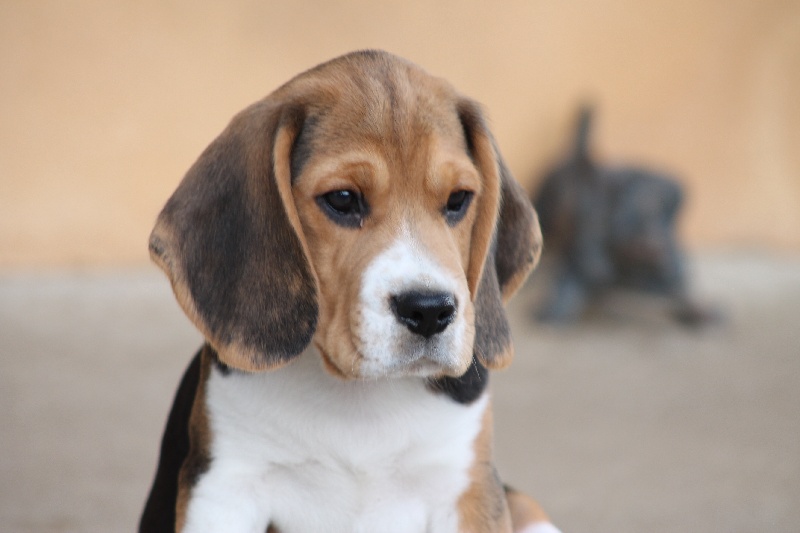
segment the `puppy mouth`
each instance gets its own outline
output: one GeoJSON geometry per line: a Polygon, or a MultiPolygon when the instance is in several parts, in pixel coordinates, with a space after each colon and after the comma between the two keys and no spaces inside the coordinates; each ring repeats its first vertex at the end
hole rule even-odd
{"type": "Polygon", "coordinates": [[[348,371],[341,366],[337,359],[321,346],[317,345],[317,350],[326,369],[333,375],[344,380],[355,379],[368,379],[403,377],[412,377],[433,378],[445,376],[459,377],[465,370],[459,362],[442,356],[440,349],[420,347],[411,353],[400,353],[388,360],[382,360],[378,358],[366,356],[361,350],[355,349],[352,360],[357,363],[348,371]]]}
{"type": "Polygon", "coordinates": [[[441,375],[443,371],[443,365],[432,359],[424,356],[411,359],[398,358],[387,364],[377,361],[368,359],[364,360],[367,364],[363,365],[368,372],[370,377],[391,377],[395,376],[402,377],[410,376],[427,377],[441,375]],[[370,362],[376,363],[370,366],[370,362]]]}
{"type": "Polygon", "coordinates": [[[377,378],[416,375],[427,376],[437,371],[441,374],[441,368],[432,361],[419,357],[412,360],[397,359],[388,365],[373,358],[364,356],[360,351],[356,350],[352,358],[354,362],[358,361],[358,370],[354,364],[350,372],[345,371],[329,353],[320,346],[316,346],[326,369],[333,375],[344,380],[359,379],[373,379],[377,378]]]}
{"type": "Polygon", "coordinates": [[[461,375],[464,370],[461,360],[448,354],[453,347],[444,348],[436,343],[429,341],[424,341],[398,350],[390,357],[385,359],[367,356],[360,352],[361,357],[360,374],[366,377],[401,377],[414,376],[427,378],[445,375],[461,375]]]}

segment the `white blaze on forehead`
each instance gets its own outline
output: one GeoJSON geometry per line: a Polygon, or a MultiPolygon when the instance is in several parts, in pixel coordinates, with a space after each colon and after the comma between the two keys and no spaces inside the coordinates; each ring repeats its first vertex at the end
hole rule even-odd
{"type": "Polygon", "coordinates": [[[398,239],[388,248],[377,256],[364,271],[360,291],[360,322],[357,331],[357,344],[363,358],[361,366],[362,373],[366,375],[384,375],[422,361],[438,366],[437,371],[444,367],[459,367],[465,342],[466,322],[463,311],[469,297],[465,276],[447,269],[439,262],[413,237],[408,225],[404,223],[401,227],[398,239]],[[397,320],[391,307],[391,297],[408,291],[430,291],[451,293],[455,296],[458,308],[455,320],[442,332],[428,339],[412,333],[397,320]]]}
{"type": "MultiPolygon", "coordinates": [[[[400,226],[399,238],[385,251],[376,258],[371,265],[379,269],[383,279],[374,281],[388,283],[391,294],[397,294],[401,292],[414,289],[419,290],[424,289],[445,292],[458,293],[459,285],[454,273],[446,269],[416,240],[408,223],[405,219],[400,226]]],[[[367,275],[362,286],[367,286],[367,275]]]]}

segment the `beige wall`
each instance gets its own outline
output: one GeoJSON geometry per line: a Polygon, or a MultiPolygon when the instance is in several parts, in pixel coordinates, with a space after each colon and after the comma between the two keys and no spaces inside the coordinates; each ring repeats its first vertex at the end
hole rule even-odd
{"type": "Polygon", "coordinates": [[[134,264],[147,262],[146,240],[154,217],[187,168],[236,111],[267,93],[294,74],[342,52],[365,47],[384,48],[414,60],[487,105],[501,147],[518,178],[530,188],[538,171],[561,152],[577,102],[588,97],[599,104],[597,149],[610,160],[642,161],[677,172],[689,189],[690,198],[681,227],[691,246],[738,245],[800,249],[800,1],[625,0],[557,1],[402,0],[385,2],[243,1],[215,2],[185,1],[0,1],[0,8],[0,268],[134,264]]]}

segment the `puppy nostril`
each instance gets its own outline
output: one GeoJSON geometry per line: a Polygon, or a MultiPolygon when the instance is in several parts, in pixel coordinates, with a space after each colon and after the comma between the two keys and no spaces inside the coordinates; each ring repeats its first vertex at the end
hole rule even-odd
{"type": "Polygon", "coordinates": [[[457,309],[457,303],[455,298],[452,294],[443,292],[428,292],[410,291],[391,297],[391,307],[398,320],[414,333],[428,338],[443,331],[454,320],[457,309]]]}

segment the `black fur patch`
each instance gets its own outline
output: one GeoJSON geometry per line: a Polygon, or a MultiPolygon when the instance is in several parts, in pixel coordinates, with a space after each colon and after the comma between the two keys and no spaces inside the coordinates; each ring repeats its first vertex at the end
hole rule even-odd
{"type": "Polygon", "coordinates": [[[218,355],[216,351],[208,345],[206,347],[206,352],[210,359],[215,369],[217,370],[224,376],[230,375],[233,372],[237,372],[237,370],[230,367],[220,360],[218,355]]]}
{"type": "Polygon", "coordinates": [[[460,377],[456,378],[450,377],[444,377],[429,381],[429,387],[433,390],[445,394],[458,403],[463,404],[470,404],[479,398],[488,385],[489,374],[487,369],[474,357],[472,363],[466,373],[460,377]]]}
{"type": "Polygon", "coordinates": [[[159,461],[155,478],[140,521],[139,533],[161,533],[174,532],[176,515],[176,507],[179,472],[189,452],[190,442],[188,429],[190,416],[199,381],[201,369],[201,350],[193,359],[183,376],[167,421],[161,444],[159,461]]]}

